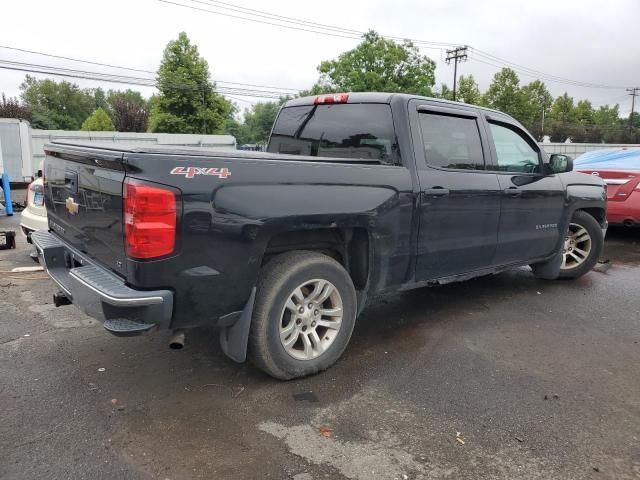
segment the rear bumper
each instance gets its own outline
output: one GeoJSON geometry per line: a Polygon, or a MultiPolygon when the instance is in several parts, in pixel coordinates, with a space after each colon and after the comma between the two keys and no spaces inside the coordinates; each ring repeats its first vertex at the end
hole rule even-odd
{"type": "Polygon", "coordinates": [[[631,225],[640,226],[640,192],[635,191],[624,201],[609,201],[607,208],[607,218],[610,224],[615,225],[631,225]]]}
{"type": "Polygon", "coordinates": [[[169,329],[171,321],[173,308],[173,292],[166,290],[143,291],[129,288],[122,279],[96,263],[88,257],[65,243],[57,236],[49,232],[40,230],[32,233],[31,237],[41,263],[53,281],[57,284],[68,299],[86,313],[104,323],[109,332],[119,335],[130,335],[143,332],[152,328],[169,329]],[[118,328],[124,325],[129,325],[129,328],[118,328]],[[135,328],[135,324],[139,324],[139,328],[135,328]]]}

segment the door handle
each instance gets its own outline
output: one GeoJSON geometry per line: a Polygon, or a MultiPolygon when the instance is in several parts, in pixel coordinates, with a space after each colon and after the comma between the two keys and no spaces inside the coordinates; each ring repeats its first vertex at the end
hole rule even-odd
{"type": "Polygon", "coordinates": [[[503,190],[503,195],[509,196],[513,197],[520,196],[523,192],[515,187],[510,187],[508,188],[503,190]]]}
{"type": "Polygon", "coordinates": [[[432,196],[444,196],[449,195],[450,191],[447,189],[440,187],[432,187],[434,188],[424,190],[424,194],[432,196]]]}

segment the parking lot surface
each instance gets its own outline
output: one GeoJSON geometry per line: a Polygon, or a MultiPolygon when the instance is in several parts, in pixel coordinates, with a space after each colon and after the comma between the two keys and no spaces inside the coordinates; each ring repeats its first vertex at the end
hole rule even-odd
{"type": "MultiPolygon", "coordinates": [[[[345,356],[331,369],[314,377],[288,382],[275,381],[248,364],[236,365],[220,352],[215,329],[188,331],[185,349],[176,352],[167,348],[168,335],[159,334],[117,339],[73,306],[53,307],[54,284],[40,274],[7,274],[12,267],[33,265],[23,236],[16,250],[0,251],[0,417],[0,479],[297,479],[537,479],[639,479],[640,471],[640,230],[611,230],[602,265],[578,281],[538,281],[525,269],[436,288],[427,288],[373,299],[360,318],[345,356]]],[[[17,227],[19,216],[0,219],[0,230],[17,227]]]]}

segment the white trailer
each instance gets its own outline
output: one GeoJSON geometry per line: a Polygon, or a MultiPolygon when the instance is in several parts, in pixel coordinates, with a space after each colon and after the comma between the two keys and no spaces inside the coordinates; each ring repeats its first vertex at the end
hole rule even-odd
{"type": "Polygon", "coordinates": [[[105,144],[111,143],[120,145],[145,144],[168,145],[195,147],[203,147],[227,150],[236,150],[236,141],[234,137],[229,135],[171,134],[163,133],[101,132],[50,130],[31,129],[29,122],[16,119],[0,119],[0,174],[4,173],[8,175],[12,192],[12,198],[14,202],[23,203],[26,188],[36,175],[40,164],[44,158],[44,144],[59,140],[90,142],[105,144]]]}
{"type": "Polygon", "coordinates": [[[19,185],[29,183],[35,172],[31,152],[31,145],[30,126],[29,122],[16,119],[0,119],[0,172],[9,176],[10,183],[13,185],[19,185]]]}

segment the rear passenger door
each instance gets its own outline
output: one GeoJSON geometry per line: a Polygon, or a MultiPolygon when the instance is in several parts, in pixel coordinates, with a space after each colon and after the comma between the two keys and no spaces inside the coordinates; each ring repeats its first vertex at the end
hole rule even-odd
{"type": "Polygon", "coordinates": [[[457,108],[435,102],[412,100],[409,107],[419,180],[420,184],[419,209],[419,229],[417,247],[416,280],[427,280],[479,270],[490,265],[494,256],[497,242],[501,191],[496,173],[486,169],[488,154],[488,140],[480,118],[474,109],[457,108]]]}
{"type": "Polygon", "coordinates": [[[502,118],[492,115],[486,117],[487,132],[491,140],[490,145],[493,162],[488,168],[496,171],[502,192],[501,210],[498,239],[498,246],[494,263],[501,265],[524,262],[549,256],[558,248],[560,239],[563,235],[561,228],[565,197],[563,185],[557,174],[545,175],[541,150],[534,139],[508,117],[502,118]]]}

